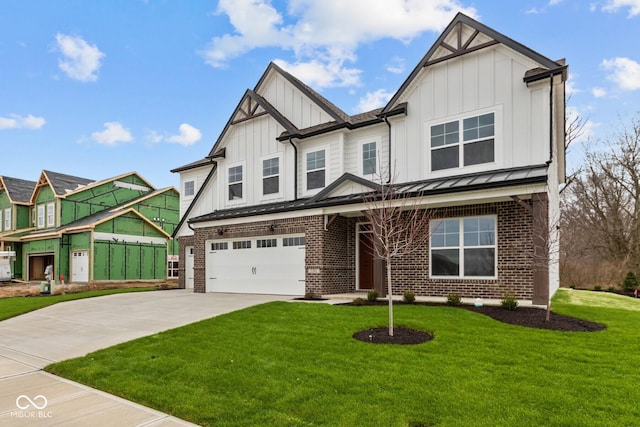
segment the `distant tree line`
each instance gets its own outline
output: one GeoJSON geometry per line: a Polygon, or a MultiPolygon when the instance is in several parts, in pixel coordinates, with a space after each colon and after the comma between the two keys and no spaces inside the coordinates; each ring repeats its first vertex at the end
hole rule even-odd
{"type": "MultiPolygon", "coordinates": [[[[602,141],[587,148],[583,165],[568,178],[566,186],[561,193],[560,244],[560,263],[561,285],[566,286],[588,287],[599,286],[619,286],[629,271],[638,276],[640,269],[640,117],[635,117],[608,140],[602,141]]],[[[567,148],[577,138],[584,127],[585,121],[578,118],[570,122],[567,128],[567,148]]]]}

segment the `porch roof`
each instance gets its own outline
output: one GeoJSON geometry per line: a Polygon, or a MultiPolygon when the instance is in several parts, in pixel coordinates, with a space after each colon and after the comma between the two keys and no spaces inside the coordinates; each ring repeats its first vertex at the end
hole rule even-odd
{"type": "MultiPolygon", "coordinates": [[[[396,184],[396,192],[400,194],[423,197],[428,196],[454,193],[473,190],[481,190],[546,182],[548,165],[544,164],[534,166],[514,168],[442,178],[425,180],[396,184]]],[[[360,193],[323,198],[319,196],[322,192],[313,197],[301,198],[293,201],[247,206],[233,209],[217,210],[188,220],[189,223],[196,223],[276,213],[361,203],[366,195],[372,193],[360,193]]],[[[337,180],[344,181],[351,174],[346,174],[337,180]]],[[[377,184],[369,181],[373,189],[377,184]]],[[[359,181],[367,181],[357,177],[359,181]]]]}

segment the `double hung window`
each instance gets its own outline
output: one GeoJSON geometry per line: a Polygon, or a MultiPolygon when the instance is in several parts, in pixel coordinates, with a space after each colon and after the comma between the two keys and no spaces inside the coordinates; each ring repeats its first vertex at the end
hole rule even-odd
{"type": "Polygon", "coordinates": [[[306,153],[306,190],[313,190],[325,187],[326,173],[326,160],[325,158],[326,152],[325,149],[306,153]]]}
{"type": "Polygon", "coordinates": [[[430,126],[431,171],[436,171],[440,170],[493,162],[495,158],[495,113],[489,113],[481,115],[430,126]]]}

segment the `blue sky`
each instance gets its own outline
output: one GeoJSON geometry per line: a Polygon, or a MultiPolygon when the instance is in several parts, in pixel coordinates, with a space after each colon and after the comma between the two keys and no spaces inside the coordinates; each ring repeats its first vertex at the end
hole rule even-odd
{"type": "Polygon", "coordinates": [[[506,1],[484,0],[273,0],[172,1],[168,0],[0,0],[0,148],[2,156],[0,175],[36,180],[43,169],[94,179],[104,179],[134,170],[159,188],[179,185],[179,175],[170,173],[173,168],[205,157],[246,89],[253,88],[270,61],[275,61],[351,115],[384,105],[457,12],[462,11],[490,27],[552,59],[566,58],[569,65],[570,112],[588,120],[582,140],[570,150],[570,167],[580,164],[583,147],[593,141],[607,140],[640,111],[640,0],[528,0],[506,1]]]}

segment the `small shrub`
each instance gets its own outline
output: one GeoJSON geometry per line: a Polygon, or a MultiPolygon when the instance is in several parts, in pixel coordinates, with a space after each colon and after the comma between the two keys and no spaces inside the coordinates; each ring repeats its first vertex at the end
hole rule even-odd
{"type": "Polygon", "coordinates": [[[503,297],[501,301],[501,307],[506,310],[513,311],[517,309],[518,303],[516,297],[514,293],[510,291],[505,291],[503,295],[503,297]]]}
{"type": "Polygon", "coordinates": [[[602,289],[603,288],[599,285],[595,285],[593,288],[594,291],[601,291],[602,289]]]}
{"type": "Polygon", "coordinates": [[[355,298],[352,302],[352,305],[357,306],[367,305],[366,304],[366,300],[360,297],[357,297],[359,298],[355,298]]]}
{"type": "Polygon", "coordinates": [[[616,288],[614,286],[610,286],[608,289],[608,292],[612,292],[611,293],[615,292],[616,288]]]}
{"type": "Polygon", "coordinates": [[[416,299],[415,294],[413,291],[407,290],[403,292],[403,301],[406,303],[410,304],[414,303],[416,299]]]}
{"type": "Polygon", "coordinates": [[[637,288],[638,288],[639,284],[638,278],[637,277],[633,272],[629,271],[625,277],[623,281],[622,286],[625,291],[632,291],[637,288]]]}
{"type": "Polygon", "coordinates": [[[576,289],[576,285],[575,284],[571,284],[573,285],[570,285],[570,289],[576,289]]]}
{"type": "Polygon", "coordinates": [[[449,293],[447,296],[447,304],[451,306],[457,306],[461,305],[461,298],[459,294],[455,293],[449,293]]]}
{"type": "Polygon", "coordinates": [[[376,302],[378,298],[379,295],[377,291],[373,290],[369,290],[367,294],[367,300],[370,302],[376,302]]]}

